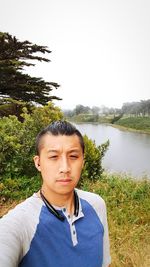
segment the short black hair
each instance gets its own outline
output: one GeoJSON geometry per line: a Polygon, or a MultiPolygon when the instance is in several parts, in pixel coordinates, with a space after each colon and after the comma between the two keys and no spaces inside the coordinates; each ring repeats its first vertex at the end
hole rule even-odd
{"type": "Polygon", "coordinates": [[[67,121],[63,120],[59,120],[52,122],[52,123],[42,130],[40,131],[36,138],[36,147],[35,145],[37,155],[41,154],[40,153],[40,142],[42,137],[47,134],[51,134],[55,136],[62,135],[70,136],[73,135],[77,135],[79,137],[79,141],[82,149],[83,155],[85,149],[84,140],[82,134],[80,132],[74,125],[67,121]]]}

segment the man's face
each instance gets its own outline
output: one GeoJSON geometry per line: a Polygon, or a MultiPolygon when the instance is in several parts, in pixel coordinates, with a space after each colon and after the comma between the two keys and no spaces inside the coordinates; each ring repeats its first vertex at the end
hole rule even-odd
{"type": "Polygon", "coordinates": [[[81,172],[83,165],[84,159],[83,153],[79,139],[78,135],[65,136],[67,135],[61,135],[55,136],[50,134],[46,134],[41,140],[41,144],[40,155],[34,157],[35,166],[41,173],[43,181],[43,185],[42,187],[47,193],[60,194],[66,194],[71,192],[76,186],[79,180],[81,172]]]}

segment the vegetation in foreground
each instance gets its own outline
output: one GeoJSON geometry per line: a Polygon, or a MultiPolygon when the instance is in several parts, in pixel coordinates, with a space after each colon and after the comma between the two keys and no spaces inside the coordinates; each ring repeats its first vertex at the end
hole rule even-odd
{"type": "Polygon", "coordinates": [[[103,175],[102,179],[99,180],[93,183],[88,181],[86,181],[83,187],[86,190],[92,191],[99,194],[105,199],[107,206],[109,227],[110,235],[111,247],[112,263],[112,267],[146,267],[150,266],[150,259],[149,255],[150,247],[150,205],[149,201],[150,197],[150,181],[146,180],[137,181],[127,177],[123,178],[116,175],[103,175]]]}
{"type": "MultiPolygon", "coordinates": [[[[150,182],[144,179],[139,181],[126,177],[122,178],[116,175],[109,175],[103,174],[101,179],[95,181],[91,181],[87,179],[80,185],[82,189],[94,192],[100,195],[105,199],[107,206],[110,237],[112,261],[112,267],[146,267],[150,266],[150,259],[149,255],[150,247],[150,206],[149,202],[150,196],[150,182]]],[[[40,177],[37,176],[30,179],[23,177],[19,179],[9,179],[11,178],[4,179],[3,187],[0,191],[4,193],[0,195],[0,202],[1,206],[0,213],[1,216],[18,203],[39,189],[40,185],[40,177]],[[5,197],[9,195],[9,198],[5,197]]]]}

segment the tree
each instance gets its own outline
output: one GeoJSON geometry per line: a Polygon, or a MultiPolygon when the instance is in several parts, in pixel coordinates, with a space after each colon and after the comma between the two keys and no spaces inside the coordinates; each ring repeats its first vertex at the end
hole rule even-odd
{"type": "Polygon", "coordinates": [[[35,155],[35,137],[39,132],[40,130],[44,128],[48,125],[53,121],[62,119],[63,115],[61,111],[58,107],[55,107],[53,103],[49,101],[48,105],[40,107],[35,107],[30,114],[28,112],[26,108],[23,109],[22,117],[25,119],[21,123],[16,116],[2,117],[0,125],[0,144],[1,142],[0,151],[0,182],[2,177],[6,175],[8,177],[13,177],[27,175],[30,177],[36,173],[37,173],[33,165],[33,155],[35,155]]]}
{"type": "Polygon", "coordinates": [[[75,109],[75,113],[76,115],[83,114],[89,114],[91,109],[89,108],[91,107],[80,105],[82,104],[77,104],[79,105],[76,105],[75,109]]]}
{"type": "Polygon", "coordinates": [[[22,122],[23,121],[22,112],[23,114],[23,109],[26,108],[30,114],[32,111],[32,110],[36,107],[32,105],[28,102],[19,101],[11,98],[6,99],[4,98],[2,99],[0,99],[0,118],[5,116],[6,117],[10,116],[8,115],[13,115],[17,116],[18,120],[22,122]]]}
{"type": "Polygon", "coordinates": [[[1,98],[5,98],[10,98],[27,102],[40,104],[44,105],[48,103],[48,101],[52,101],[53,99],[62,100],[57,97],[50,94],[53,89],[56,89],[60,86],[54,82],[45,82],[42,78],[32,77],[30,75],[23,73],[24,67],[35,66],[32,62],[36,60],[42,62],[49,62],[50,60],[44,57],[38,56],[40,52],[43,54],[52,52],[45,46],[40,46],[32,43],[28,41],[21,42],[14,37],[7,33],[0,32],[0,94],[1,98]]]}
{"type": "Polygon", "coordinates": [[[91,110],[94,115],[99,115],[100,109],[99,107],[95,106],[93,106],[91,110]]]}
{"type": "Polygon", "coordinates": [[[150,99],[146,100],[141,100],[140,102],[136,102],[124,103],[122,107],[122,112],[126,114],[137,116],[149,116],[150,114],[150,99]]]}

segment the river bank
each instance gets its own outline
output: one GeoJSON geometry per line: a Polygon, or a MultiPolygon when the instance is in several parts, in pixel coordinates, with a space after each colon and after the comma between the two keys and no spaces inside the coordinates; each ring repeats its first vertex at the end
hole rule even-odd
{"type": "MultiPolygon", "coordinates": [[[[146,180],[142,180],[138,181],[129,177],[122,177],[118,175],[109,175],[105,172],[100,179],[94,182],[87,180],[82,184],[81,188],[87,191],[94,192],[102,196],[106,203],[107,207],[110,238],[112,262],[112,267],[146,267],[150,266],[149,250],[150,248],[150,227],[149,223],[150,219],[150,207],[149,203],[150,195],[150,181],[146,180]]],[[[19,186],[17,180],[12,182],[9,179],[9,187],[4,182],[3,193],[0,198],[1,207],[0,212],[1,216],[18,203],[39,189],[40,184],[37,177],[33,177],[28,183],[24,182],[28,179],[23,177],[24,184],[21,184],[21,179],[20,177],[19,186]],[[5,196],[9,196],[7,200],[5,196]]]]}
{"type": "Polygon", "coordinates": [[[139,133],[146,134],[150,134],[150,117],[130,117],[124,116],[118,120],[113,123],[111,123],[111,122],[113,118],[112,116],[99,116],[95,117],[93,116],[91,121],[91,116],[90,116],[86,114],[80,114],[80,115],[72,117],[73,118],[66,118],[72,122],[79,124],[85,123],[92,124],[105,124],[125,131],[129,131],[139,133]]]}
{"type": "Polygon", "coordinates": [[[122,117],[122,118],[115,122],[115,124],[111,124],[112,126],[120,128],[120,129],[130,131],[139,133],[150,134],[150,117],[122,117]]]}
{"type": "Polygon", "coordinates": [[[126,126],[122,126],[118,124],[117,126],[117,124],[107,123],[106,124],[108,125],[121,130],[124,131],[134,132],[137,133],[146,134],[150,135],[150,131],[146,130],[140,130],[132,128],[130,128],[126,126]]]}

